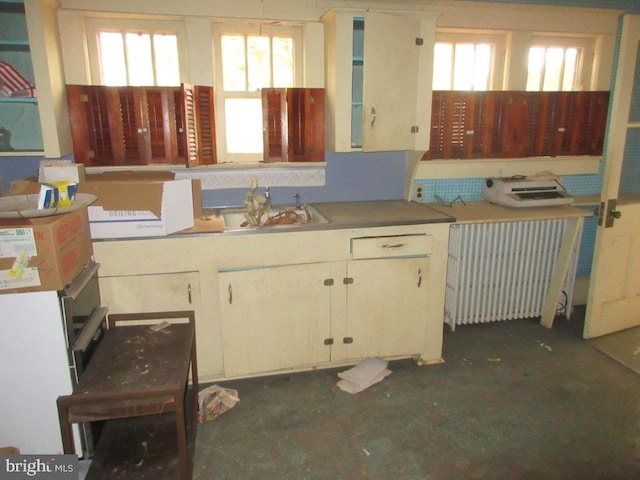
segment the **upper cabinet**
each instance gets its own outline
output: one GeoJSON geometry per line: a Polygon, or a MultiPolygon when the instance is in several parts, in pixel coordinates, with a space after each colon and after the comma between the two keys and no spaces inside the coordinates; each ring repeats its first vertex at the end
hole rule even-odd
{"type": "Polygon", "coordinates": [[[88,166],[125,166],[163,164],[196,166],[216,163],[215,148],[213,93],[212,88],[186,85],[179,87],[117,87],[74,85],[67,85],[67,97],[69,108],[75,160],[88,166]]]}
{"type": "Polygon", "coordinates": [[[609,98],[609,92],[603,91],[585,92],[546,92],[500,91],[481,92],[435,91],[433,95],[430,147],[422,159],[521,158],[535,156],[596,156],[602,154],[605,135],[609,98]]]}
{"type": "Polygon", "coordinates": [[[355,150],[369,151],[428,150],[431,95],[431,78],[436,16],[418,13],[407,14],[335,9],[324,15],[325,37],[327,112],[326,121],[326,148],[332,151],[347,152],[355,150]]]}

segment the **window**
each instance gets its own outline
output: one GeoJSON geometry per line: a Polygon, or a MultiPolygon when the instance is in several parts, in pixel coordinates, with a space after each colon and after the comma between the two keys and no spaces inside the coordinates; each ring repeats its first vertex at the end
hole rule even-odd
{"type": "Polygon", "coordinates": [[[528,49],[527,78],[526,91],[571,91],[588,89],[589,81],[588,69],[582,69],[583,59],[592,58],[593,54],[593,41],[586,38],[557,38],[540,36],[534,39],[534,44],[528,49]]]}
{"type": "Polygon", "coordinates": [[[182,33],[180,24],[169,22],[131,21],[107,19],[92,19],[88,21],[91,64],[92,83],[109,86],[177,86],[181,84],[180,46],[182,33]]]}
{"type": "Polygon", "coordinates": [[[480,33],[466,33],[450,30],[452,31],[438,31],[434,51],[434,59],[433,90],[449,90],[482,91],[489,90],[500,86],[500,77],[498,74],[494,79],[494,72],[500,72],[502,63],[504,42],[501,35],[491,35],[480,33]]]}
{"type": "Polygon", "coordinates": [[[300,34],[297,28],[250,25],[225,25],[216,26],[215,47],[217,61],[216,91],[220,156],[224,161],[247,162],[261,161],[263,156],[262,104],[261,88],[278,88],[297,87],[301,82],[297,79],[300,75],[300,34]]]}

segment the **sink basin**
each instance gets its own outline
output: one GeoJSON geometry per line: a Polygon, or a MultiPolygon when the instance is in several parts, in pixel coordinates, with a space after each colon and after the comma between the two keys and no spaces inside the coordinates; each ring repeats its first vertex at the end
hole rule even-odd
{"type": "Polygon", "coordinates": [[[243,208],[220,208],[217,213],[224,219],[225,230],[238,229],[263,228],[278,228],[297,227],[307,224],[326,224],[330,222],[312,205],[307,205],[303,208],[296,210],[294,206],[282,205],[277,205],[270,208],[266,224],[259,227],[243,226],[247,221],[245,216],[246,210],[243,208]]]}

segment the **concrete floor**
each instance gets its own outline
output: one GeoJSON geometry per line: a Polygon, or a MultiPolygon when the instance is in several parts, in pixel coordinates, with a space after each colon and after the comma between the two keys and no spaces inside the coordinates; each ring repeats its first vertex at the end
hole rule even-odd
{"type": "Polygon", "coordinates": [[[222,385],[238,389],[241,402],[212,422],[198,426],[193,479],[220,480],[311,480],[316,479],[435,480],[510,479],[543,480],[640,479],[640,376],[588,345],[578,335],[579,326],[562,320],[549,331],[530,319],[514,321],[460,327],[444,336],[444,364],[419,368],[411,359],[389,363],[393,373],[380,383],[354,396],[336,387],[338,369],[230,382],[222,385]]]}

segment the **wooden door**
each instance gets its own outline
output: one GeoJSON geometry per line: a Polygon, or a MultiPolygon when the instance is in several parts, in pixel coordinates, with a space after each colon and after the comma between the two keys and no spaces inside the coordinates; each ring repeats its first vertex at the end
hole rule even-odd
{"type": "Polygon", "coordinates": [[[288,162],[288,143],[287,132],[288,134],[286,95],[286,89],[282,88],[263,88],[261,92],[262,98],[263,128],[263,160],[266,162],[288,162]]]}
{"type": "Polygon", "coordinates": [[[265,162],[324,162],[324,89],[316,88],[269,88],[262,91],[263,131],[263,158],[265,162]]]}
{"type": "Polygon", "coordinates": [[[324,88],[288,88],[286,100],[287,110],[287,126],[288,130],[287,137],[288,161],[299,162],[324,162],[324,88]]]}
{"type": "Polygon", "coordinates": [[[640,48],[640,16],[628,15],[623,18],[622,33],[608,132],[605,171],[600,211],[601,224],[598,226],[584,330],[584,338],[595,337],[640,325],[640,183],[634,180],[633,172],[638,171],[640,159],[632,152],[637,152],[640,145],[640,48]]]}
{"type": "MultiPolygon", "coordinates": [[[[214,100],[215,100],[213,87],[203,86],[193,86],[194,95],[195,117],[189,121],[195,124],[197,139],[197,165],[209,165],[217,163],[217,147],[215,131],[215,111],[214,100]]],[[[193,162],[189,161],[189,166],[196,166],[193,162]]]]}
{"type": "Polygon", "coordinates": [[[67,85],[66,89],[73,147],[75,161],[90,166],[107,166],[112,165],[118,148],[119,127],[120,123],[118,119],[120,110],[117,96],[113,95],[113,90],[108,87],[79,85],[67,85]]]}

